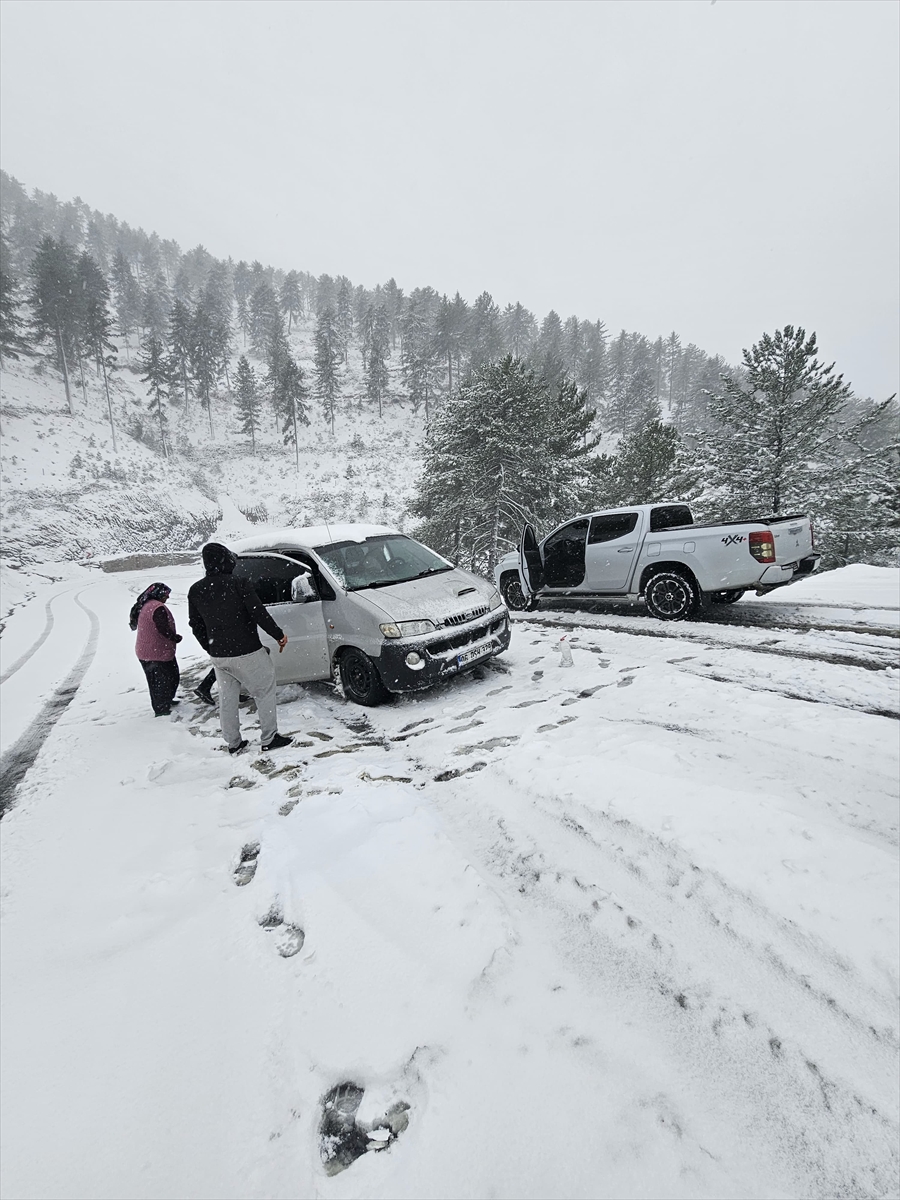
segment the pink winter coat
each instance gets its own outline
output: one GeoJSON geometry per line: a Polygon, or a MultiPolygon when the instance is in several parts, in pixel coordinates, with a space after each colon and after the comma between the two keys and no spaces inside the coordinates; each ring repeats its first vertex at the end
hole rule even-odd
{"type": "Polygon", "coordinates": [[[177,635],[174,619],[166,605],[157,600],[149,600],[142,607],[138,617],[136,645],[135,649],[138,659],[142,661],[172,661],[175,657],[176,640],[181,640],[177,635]],[[160,616],[153,620],[156,612],[160,612],[160,616]]]}

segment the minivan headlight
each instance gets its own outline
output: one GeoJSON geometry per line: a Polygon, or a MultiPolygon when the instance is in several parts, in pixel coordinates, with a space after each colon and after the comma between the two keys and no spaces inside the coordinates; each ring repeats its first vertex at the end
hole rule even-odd
{"type": "Polygon", "coordinates": [[[381,631],[386,638],[401,638],[424,635],[434,631],[437,627],[432,620],[415,620],[396,623],[389,623],[380,625],[381,631]]]}
{"type": "Polygon", "coordinates": [[[490,610],[495,610],[503,604],[503,600],[501,594],[496,590],[490,602],[490,610]]]}

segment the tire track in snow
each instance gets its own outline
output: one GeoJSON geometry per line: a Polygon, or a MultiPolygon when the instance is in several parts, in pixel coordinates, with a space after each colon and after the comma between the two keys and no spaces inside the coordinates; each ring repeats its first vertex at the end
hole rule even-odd
{"type": "MultiPolygon", "coordinates": [[[[75,602],[88,616],[91,627],[84,649],[74,667],[58,686],[32,723],[0,759],[0,819],[12,807],[17,788],[35,760],[46,739],[74,697],[95,656],[99,637],[100,623],[96,613],[81,602],[82,591],[74,597],[75,602]]],[[[40,639],[24,658],[14,665],[15,670],[45,641],[53,625],[52,618],[40,639]]]]}
{"type": "Polygon", "coordinates": [[[57,593],[57,595],[50,598],[45,607],[45,627],[40,635],[30,648],[13,663],[11,667],[0,675],[0,685],[19,670],[43,645],[53,628],[54,618],[52,611],[52,603],[61,593],[57,593]]]}

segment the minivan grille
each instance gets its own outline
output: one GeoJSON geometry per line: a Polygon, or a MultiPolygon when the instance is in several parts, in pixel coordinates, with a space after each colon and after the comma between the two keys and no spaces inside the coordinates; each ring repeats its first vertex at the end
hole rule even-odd
{"type": "Polygon", "coordinates": [[[461,649],[466,646],[483,640],[486,636],[499,634],[504,622],[504,617],[498,617],[488,625],[482,625],[472,630],[468,630],[458,634],[427,642],[427,649],[430,653],[439,654],[454,649],[461,649]]]}
{"type": "Polygon", "coordinates": [[[489,612],[489,607],[485,605],[445,618],[443,624],[446,626],[455,626],[463,624],[486,614],[489,612]]]}

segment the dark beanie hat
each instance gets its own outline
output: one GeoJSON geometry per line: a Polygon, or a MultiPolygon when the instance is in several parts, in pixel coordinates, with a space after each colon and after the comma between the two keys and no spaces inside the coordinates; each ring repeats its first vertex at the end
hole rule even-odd
{"type": "Polygon", "coordinates": [[[209,543],[202,549],[202,559],[207,575],[222,574],[229,574],[233,572],[236,562],[235,555],[226,547],[218,543],[209,543]]]}

